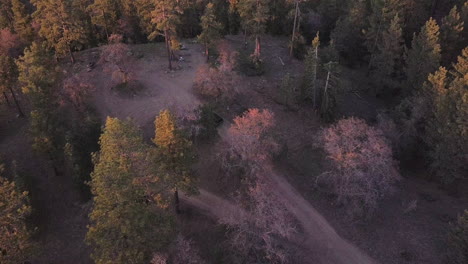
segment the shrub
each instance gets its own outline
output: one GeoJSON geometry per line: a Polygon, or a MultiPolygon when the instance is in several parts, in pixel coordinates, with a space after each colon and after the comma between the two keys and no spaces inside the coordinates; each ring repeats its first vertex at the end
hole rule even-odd
{"type": "Polygon", "coordinates": [[[334,125],[322,131],[319,137],[320,141],[319,143],[323,148],[326,154],[331,170],[323,175],[327,176],[326,182],[330,184],[340,203],[347,205],[350,213],[356,215],[366,213],[370,213],[377,208],[379,200],[389,193],[394,182],[399,179],[398,167],[392,156],[392,150],[383,134],[381,130],[368,126],[363,120],[355,118],[347,118],[339,121],[334,125]]]}
{"type": "Polygon", "coordinates": [[[200,106],[197,110],[198,116],[198,122],[197,122],[200,127],[199,135],[201,138],[208,139],[213,137],[217,135],[217,130],[218,124],[222,121],[218,115],[214,112],[214,106],[210,104],[205,104],[200,106]]]}
{"type": "Polygon", "coordinates": [[[449,247],[448,257],[449,263],[460,264],[468,263],[468,210],[465,210],[463,215],[459,216],[457,223],[453,224],[449,233],[448,241],[449,247]]]}
{"type": "Polygon", "coordinates": [[[242,73],[248,76],[258,76],[263,75],[265,71],[263,62],[259,57],[255,56],[248,55],[246,52],[241,52],[240,54],[239,52],[238,63],[238,70],[242,73]]]}

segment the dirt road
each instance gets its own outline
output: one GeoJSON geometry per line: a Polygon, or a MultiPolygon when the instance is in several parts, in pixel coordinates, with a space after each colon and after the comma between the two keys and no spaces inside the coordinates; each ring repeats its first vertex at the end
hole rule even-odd
{"type": "MultiPolygon", "coordinates": [[[[303,234],[297,234],[297,240],[302,242],[303,246],[309,250],[313,255],[308,263],[339,264],[370,264],[376,262],[359,249],[338,235],[334,229],[321,214],[314,209],[283,177],[276,174],[272,174],[273,186],[280,195],[287,207],[290,211],[300,223],[305,233],[303,234]]],[[[182,199],[187,203],[203,210],[208,214],[215,217],[220,218],[224,217],[227,213],[232,213],[240,209],[230,202],[205,190],[200,190],[200,194],[196,196],[188,196],[182,195],[182,199]]]]}

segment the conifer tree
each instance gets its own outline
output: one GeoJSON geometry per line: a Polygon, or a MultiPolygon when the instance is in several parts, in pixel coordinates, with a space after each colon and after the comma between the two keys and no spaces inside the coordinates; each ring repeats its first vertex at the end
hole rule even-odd
{"type": "Polygon", "coordinates": [[[8,56],[0,54],[0,91],[5,95],[6,91],[10,92],[18,111],[19,116],[23,118],[24,114],[21,108],[17,99],[14,91],[14,87],[17,81],[18,75],[18,70],[16,65],[14,59],[8,56]]]}
{"type": "Polygon", "coordinates": [[[6,28],[10,28],[8,29],[13,30],[13,25],[14,17],[11,8],[11,0],[0,0],[0,29],[6,28]]]}
{"type": "Polygon", "coordinates": [[[182,131],[178,128],[174,117],[169,110],[162,110],[155,120],[155,138],[152,140],[158,149],[160,169],[162,170],[165,175],[163,182],[174,192],[175,206],[176,212],[179,213],[179,204],[178,189],[182,190],[188,193],[197,193],[196,182],[191,167],[194,161],[194,154],[192,148],[192,142],[185,138],[182,131]]]}
{"type": "Polygon", "coordinates": [[[266,24],[269,18],[269,0],[239,0],[238,5],[238,9],[241,20],[242,26],[245,31],[254,36],[255,42],[255,49],[253,55],[254,59],[259,60],[261,55],[261,46],[260,35],[265,33],[266,28],[266,24]]]}
{"type": "Polygon", "coordinates": [[[53,48],[58,56],[62,56],[68,53],[73,64],[76,61],[73,55],[73,51],[85,42],[85,32],[82,21],[77,20],[73,15],[72,2],[64,0],[31,0],[31,3],[37,8],[33,15],[34,20],[40,25],[39,34],[44,38],[45,38],[49,47],[53,48]]]}
{"type": "Polygon", "coordinates": [[[439,67],[441,58],[441,47],[439,41],[439,27],[434,19],[430,18],[422,28],[419,34],[414,34],[410,49],[407,53],[406,60],[406,75],[407,79],[406,84],[407,94],[416,91],[421,90],[422,86],[428,75],[430,73],[434,72],[439,67]]]}
{"type": "MultiPolygon", "coordinates": [[[[390,28],[391,23],[397,13],[402,18],[404,14],[404,10],[405,0],[378,0],[376,1],[371,1],[373,11],[369,18],[369,28],[365,32],[367,49],[370,54],[374,54],[378,48],[379,44],[382,43],[382,34],[386,29],[390,28]]],[[[373,58],[372,55],[369,64],[369,68],[373,67],[373,58]]]]}
{"type": "Polygon", "coordinates": [[[306,56],[305,61],[305,65],[304,78],[301,91],[301,96],[303,100],[309,99],[313,99],[313,107],[316,108],[317,90],[317,78],[319,63],[320,65],[319,53],[320,39],[318,31],[315,37],[312,42],[312,46],[309,50],[306,56]]]}
{"type": "MultiPolygon", "coordinates": [[[[31,214],[31,209],[28,198],[28,193],[20,191],[13,181],[12,183],[0,175],[0,253],[0,263],[5,264],[12,264],[23,263],[30,256],[33,245],[31,238],[32,233],[27,226],[27,217],[31,214]]],[[[0,166],[0,172],[4,169],[0,166]]]]}
{"type": "Polygon", "coordinates": [[[23,42],[28,44],[32,42],[34,38],[34,31],[31,23],[32,19],[25,6],[21,0],[12,0],[12,11],[14,19],[14,30],[20,37],[23,42]]]}
{"type": "Polygon", "coordinates": [[[362,57],[365,51],[364,42],[364,36],[363,31],[367,24],[363,17],[367,16],[366,0],[358,0],[353,2],[346,15],[342,16],[337,22],[335,27],[331,34],[331,39],[335,40],[336,49],[346,58],[347,58],[351,61],[354,61],[362,57]]]}
{"type": "Polygon", "coordinates": [[[98,26],[104,29],[105,35],[108,39],[111,34],[115,33],[115,28],[118,24],[118,4],[116,0],[95,0],[94,3],[87,7],[87,10],[90,12],[93,24],[98,26]]]}
{"type": "Polygon", "coordinates": [[[182,9],[180,5],[178,0],[162,0],[160,1],[154,1],[154,8],[150,14],[152,26],[150,30],[148,38],[151,40],[155,39],[159,35],[164,36],[165,40],[169,66],[169,70],[172,70],[172,65],[173,53],[171,45],[176,39],[176,35],[177,25],[181,22],[179,17],[182,13],[182,9]]]}
{"type": "Polygon", "coordinates": [[[209,58],[209,50],[216,41],[220,39],[221,35],[222,25],[217,20],[215,13],[214,6],[212,3],[208,3],[205,9],[204,15],[201,17],[201,21],[202,33],[198,37],[199,41],[204,44],[205,48],[205,52],[208,62],[209,58]]]}
{"type": "Polygon", "coordinates": [[[460,46],[463,45],[462,32],[465,26],[458,11],[457,6],[454,6],[448,15],[442,19],[440,30],[440,36],[442,48],[442,61],[444,65],[449,65],[455,61],[460,49],[460,46]]]}
{"type": "Polygon", "coordinates": [[[135,182],[146,172],[149,149],[144,143],[139,131],[130,121],[121,121],[115,118],[107,118],[105,127],[100,139],[100,152],[94,155],[95,166],[90,185],[94,196],[93,207],[90,217],[91,222],[86,237],[87,243],[91,245],[93,249],[92,257],[97,264],[112,263],[116,264],[139,263],[149,263],[152,253],[156,250],[160,250],[167,245],[173,231],[173,221],[170,215],[164,210],[155,208],[153,204],[147,202],[145,190],[135,182]]]}
{"type": "Polygon", "coordinates": [[[401,68],[403,67],[403,61],[404,43],[400,17],[399,17],[397,13],[386,30],[382,32],[382,39],[377,48],[374,54],[371,55],[374,62],[371,70],[378,85],[376,85],[376,94],[378,90],[384,88],[381,86],[386,86],[390,88],[395,88],[396,84],[394,80],[399,78],[401,68]]]}
{"type": "Polygon", "coordinates": [[[467,124],[468,120],[468,47],[466,47],[458,58],[458,63],[453,66],[454,69],[450,72],[450,76],[447,75],[447,71],[443,68],[439,69],[436,73],[429,75],[429,82],[426,87],[430,105],[433,112],[427,123],[426,130],[425,140],[431,149],[430,156],[433,161],[431,165],[432,169],[442,182],[446,183],[450,183],[458,179],[464,178],[467,170],[466,155],[468,152],[468,139],[466,136],[468,132],[467,124]]]}
{"type": "Polygon", "coordinates": [[[59,119],[60,117],[56,84],[58,79],[58,73],[56,70],[56,65],[51,55],[46,49],[45,44],[38,44],[34,41],[31,47],[25,49],[24,55],[17,61],[19,72],[19,80],[22,84],[22,92],[27,96],[31,103],[32,107],[30,122],[31,122],[30,131],[33,138],[33,148],[37,151],[47,154],[57,175],[58,171],[55,163],[60,155],[62,134],[59,119]]]}

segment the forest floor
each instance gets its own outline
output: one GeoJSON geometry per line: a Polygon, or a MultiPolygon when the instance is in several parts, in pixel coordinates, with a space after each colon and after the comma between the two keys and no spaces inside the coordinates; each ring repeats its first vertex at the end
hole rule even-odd
{"type": "MultiPolygon", "coordinates": [[[[322,125],[308,106],[292,109],[281,104],[278,88],[285,73],[290,71],[294,81],[299,82],[302,74],[302,62],[288,59],[287,42],[285,38],[265,37],[263,51],[267,74],[259,77],[244,77],[240,86],[241,95],[236,102],[219,113],[226,119],[225,128],[234,117],[249,108],[268,108],[276,115],[276,139],[285,146],[283,153],[274,162],[276,174],[272,175],[278,192],[282,195],[305,231],[302,238],[311,254],[301,263],[373,263],[370,256],[380,263],[443,263],[444,236],[448,225],[468,204],[467,197],[453,197],[417,176],[424,174],[423,168],[414,171],[402,170],[403,178],[397,187],[396,193],[384,202],[372,219],[358,221],[348,218],[344,210],[334,203],[330,195],[316,188],[315,179],[323,170],[323,154],[313,147],[314,136],[322,125]],[[405,213],[408,204],[416,199],[418,205],[414,211],[405,213]]],[[[91,83],[94,88],[92,96],[97,111],[103,120],[108,116],[133,119],[142,129],[147,140],[154,136],[154,119],[160,110],[167,108],[180,112],[190,112],[202,102],[192,93],[192,84],[196,69],[205,61],[200,46],[186,43],[188,50],[179,51],[185,61],[175,63],[178,70],[168,73],[163,44],[148,44],[131,46],[135,56],[128,61],[136,79],[144,89],[122,95],[112,89],[115,85],[104,65],[98,63],[101,48],[92,49],[77,53],[77,63],[64,68],[68,75],[91,83]],[[91,62],[97,63],[92,71],[88,72],[85,66],[91,62]]],[[[27,133],[27,119],[14,119],[14,109],[8,108],[0,117],[8,126],[0,127],[0,155],[8,170],[12,170],[12,161],[16,160],[19,173],[30,175],[33,203],[39,228],[38,239],[43,249],[41,255],[32,264],[90,263],[89,250],[83,241],[85,234],[90,203],[83,203],[68,175],[54,176],[47,161],[32,151],[27,133]]],[[[221,216],[231,205],[215,155],[217,144],[203,145],[199,145],[200,161],[197,167],[201,182],[201,195],[185,198],[186,202],[208,212],[208,216],[221,216]]],[[[344,90],[341,99],[340,116],[356,115],[372,122],[378,110],[384,106],[381,101],[366,95],[365,88],[369,86],[359,70],[346,69],[342,74],[344,90]]],[[[201,248],[202,254],[209,263],[222,263],[218,246],[212,244],[224,240],[223,231],[216,225],[216,221],[205,216],[196,209],[185,208],[186,212],[181,220],[184,232],[201,248]]],[[[242,48],[242,36],[229,36],[228,41],[236,48],[242,48]]]]}

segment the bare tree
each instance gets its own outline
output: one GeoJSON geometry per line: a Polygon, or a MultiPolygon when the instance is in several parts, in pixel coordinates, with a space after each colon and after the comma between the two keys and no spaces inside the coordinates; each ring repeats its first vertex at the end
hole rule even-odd
{"type": "Polygon", "coordinates": [[[127,84],[132,79],[131,66],[129,62],[130,58],[130,49],[127,44],[123,43],[122,40],[123,39],[122,35],[113,34],[108,38],[109,45],[105,46],[101,54],[100,63],[104,64],[107,63],[111,63],[106,65],[106,70],[112,72],[112,77],[120,83],[127,84]]]}
{"type": "Polygon", "coordinates": [[[381,130],[368,126],[363,120],[355,118],[350,118],[342,120],[321,132],[319,139],[319,143],[323,148],[331,167],[329,171],[323,175],[331,186],[340,203],[347,205],[350,212],[354,214],[370,213],[377,208],[379,200],[390,192],[395,181],[397,181],[400,177],[397,164],[392,156],[392,150],[386,138],[381,130]]]}

